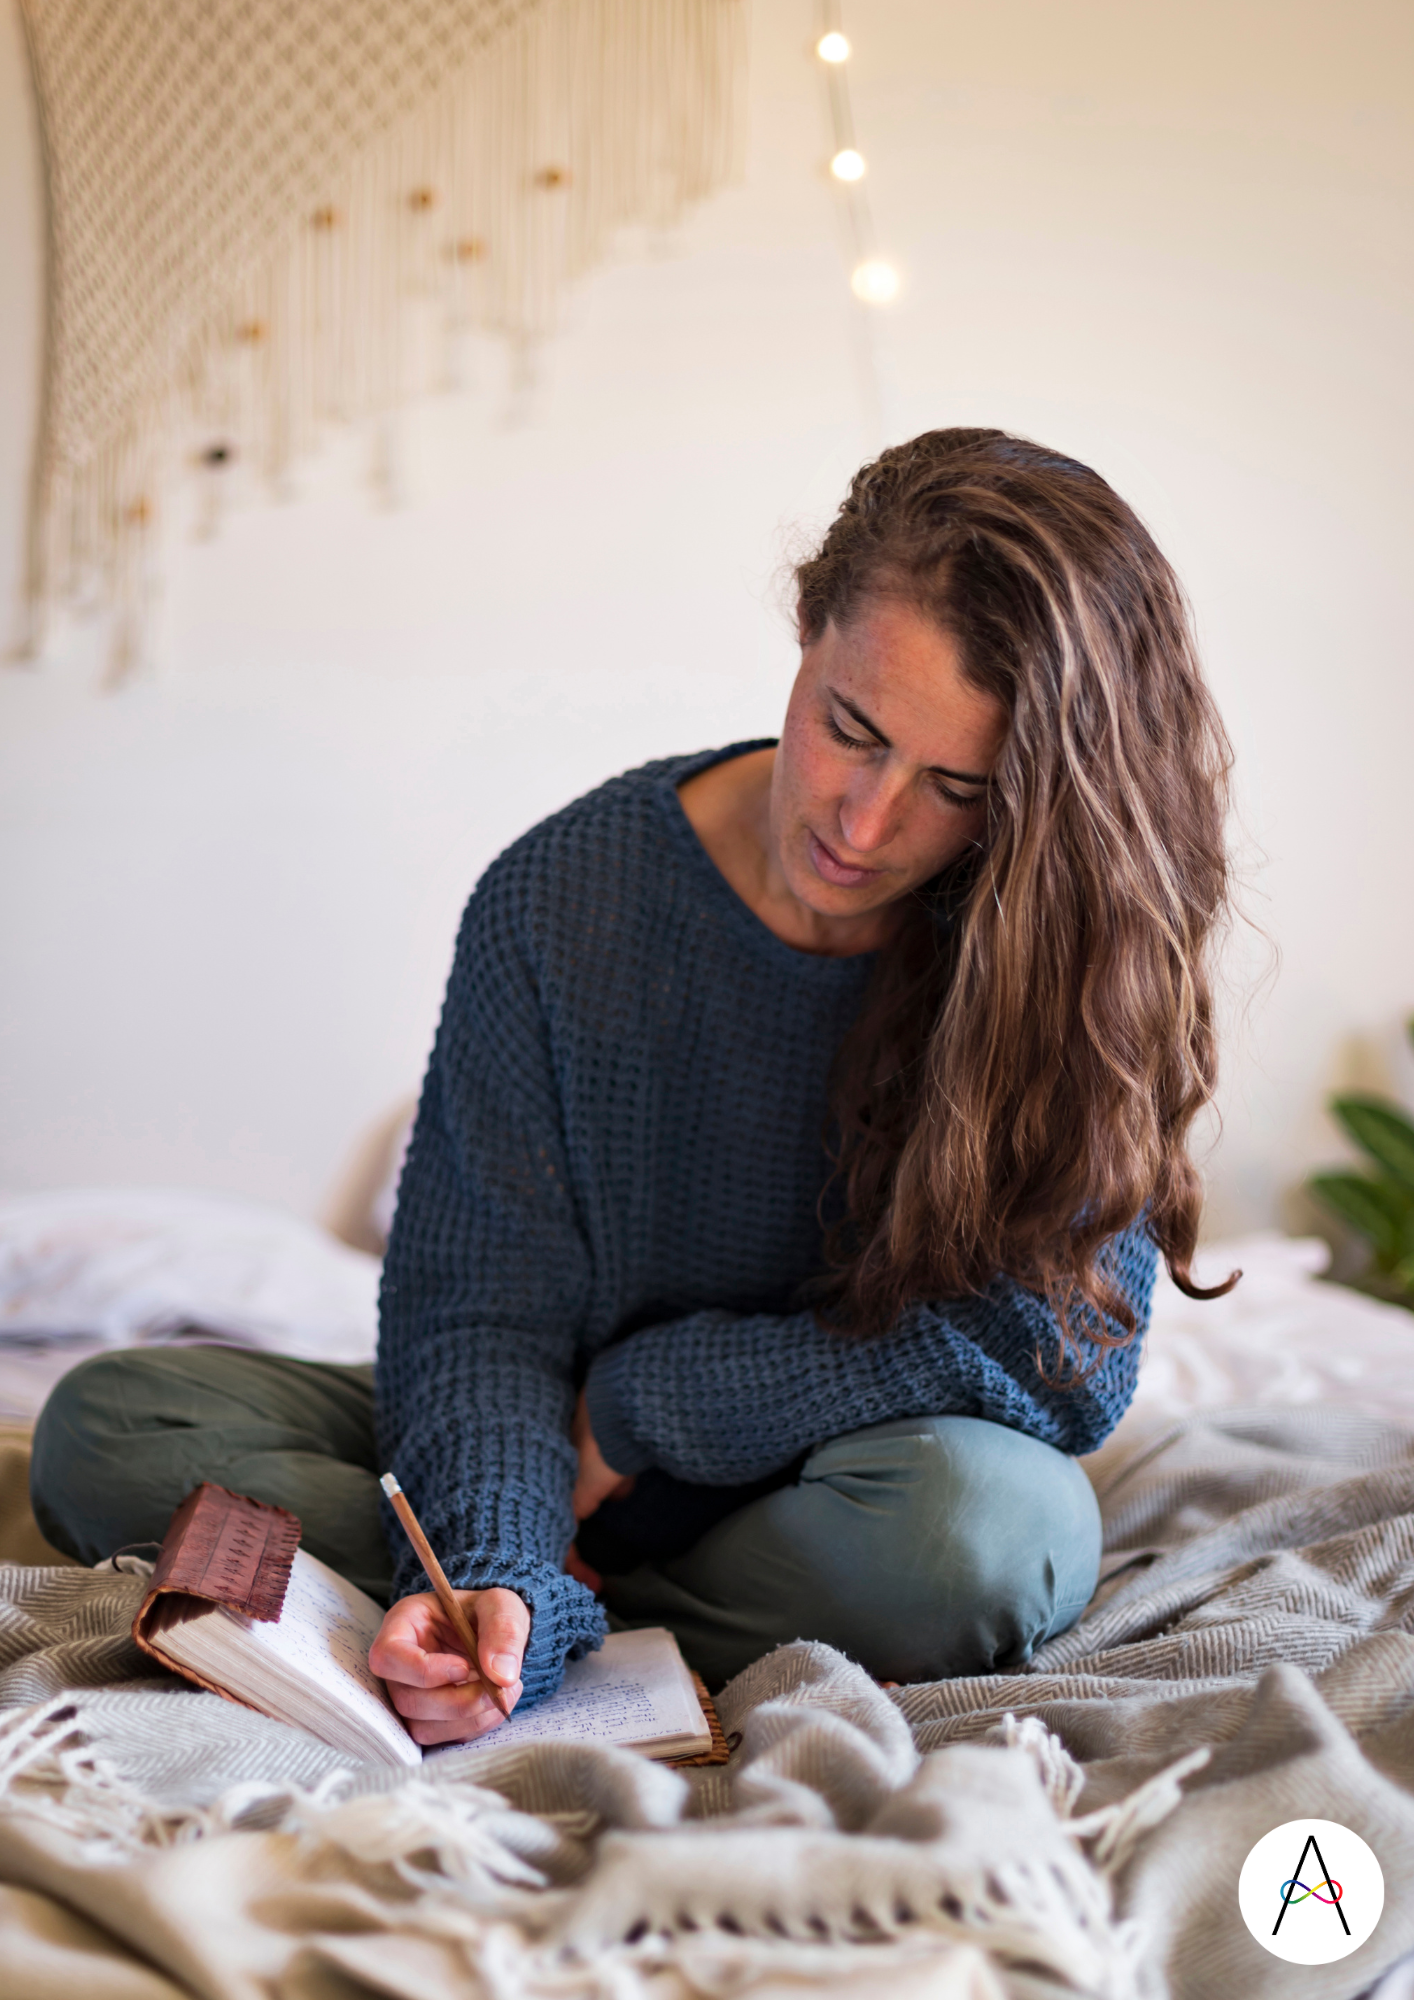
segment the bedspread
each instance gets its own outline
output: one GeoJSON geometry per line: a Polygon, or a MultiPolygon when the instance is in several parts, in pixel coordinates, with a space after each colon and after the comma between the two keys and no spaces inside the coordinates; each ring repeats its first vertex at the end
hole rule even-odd
{"type": "Polygon", "coordinates": [[[299,1733],[147,1671],[125,1634],[141,1579],[69,1570],[0,1569],[0,1943],[17,2000],[74,1989],[117,2000],[468,1996],[874,1995],[1024,2000],[1081,1992],[1101,2000],[1353,2000],[1414,1947],[1414,1431],[1368,1415],[1315,1409],[1213,1412],[1153,1430],[1095,1469],[1106,1529],[1104,1581],[1085,1617],[1017,1674],[883,1690],[827,1647],[788,1645],[739,1676],[718,1701],[725,1728],[742,1740],[729,1766],[680,1775],[625,1752],[556,1744],[443,1759],[413,1775],[355,1766],[299,1733]],[[1374,1935],[1345,1961],[1301,1968],[1267,1955],[1241,1925],[1235,1887],[1245,1853],[1265,1831],[1302,1816],[1341,1820],[1371,1844],[1385,1872],[1385,1910],[1374,1935]]]}

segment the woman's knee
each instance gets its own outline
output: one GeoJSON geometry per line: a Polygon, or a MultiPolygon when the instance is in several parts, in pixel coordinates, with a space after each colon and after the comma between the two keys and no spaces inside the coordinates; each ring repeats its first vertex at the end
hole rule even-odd
{"type": "Polygon", "coordinates": [[[163,1438],[174,1435],[163,1424],[166,1385],[160,1352],[127,1350],[93,1357],[61,1378],[45,1403],[35,1426],[30,1465],[31,1504],[41,1530],[51,1543],[86,1563],[97,1562],[128,1541],[160,1538],[167,1516],[135,1519],[135,1503],[161,1472],[163,1438]]]}
{"type": "Polygon", "coordinates": [[[881,1425],[831,1441],[812,1455],[802,1474],[797,1512],[806,1531],[803,1553],[814,1568],[837,1642],[882,1678],[911,1680],[1011,1670],[1025,1663],[1036,1646],[1074,1623],[1094,1589],[1100,1553],[1099,1509],[1085,1474],[1074,1460],[1021,1433],[979,1419],[947,1417],[881,1425]]]}
{"type": "Polygon", "coordinates": [[[31,1467],[31,1498],[41,1530],[54,1545],[90,1564],[128,1545],[160,1541],[177,1505],[206,1479],[292,1512],[302,1523],[302,1545],[376,1596],[386,1592],[389,1568],[372,1468],[372,1372],[214,1346],[119,1351],[87,1362],[59,1381],[37,1424],[31,1467]]]}

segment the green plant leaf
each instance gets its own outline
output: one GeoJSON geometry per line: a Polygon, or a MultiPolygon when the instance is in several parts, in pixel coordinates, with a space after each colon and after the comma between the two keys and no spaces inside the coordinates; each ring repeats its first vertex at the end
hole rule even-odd
{"type": "Polygon", "coordinates": [[[1403,1286],[1396,1276],[1372,1274],[1349,1280],[1351,1288],[1383,1302],[1401,1307],[1414,1314],[1414,1282],[1403,1286]]]}
{"type": "Polygon", "coordinates": [[[1382,1098],[1352,1095],[1333,1099],[1332,1111],[1354,1141],[1380,1165],[1407,1187],[1414,1188],[1414,1124],[1397,1106],[1382,1098]]]}
{"type": "Polygon", "coordinates": [[[1398,1185],[1350,1172],[1329,1172],[1312,1176],[1307,1184],[1316,1198],[1373,1244],[1382,1265],[1388,1270],[1406,1252],[1405,1230],[1414,1209],[1414,1196],[1398,1185]]]}

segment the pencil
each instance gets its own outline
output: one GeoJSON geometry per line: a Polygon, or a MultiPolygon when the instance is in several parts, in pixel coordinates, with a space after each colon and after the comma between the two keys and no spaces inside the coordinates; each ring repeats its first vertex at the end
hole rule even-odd
{"type": "Polygon", "coordinates": [[[466,1653],[468,1663],[477,1673],[490,1697],[505,1717],[510,1717],[511,1709],[507,1691],[490,1682],[480,1668],[476,1637],[406,1495],[393,1473],[384,1473],[380,1481],[432,1584],[443,1610],[466,1653]]]}

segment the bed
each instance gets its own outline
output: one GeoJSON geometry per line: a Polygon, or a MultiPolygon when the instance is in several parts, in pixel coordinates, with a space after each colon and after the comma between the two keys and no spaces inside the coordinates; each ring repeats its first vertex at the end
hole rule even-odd
{"type": "Polygon", "coordinates": [[[674,1774],[624,1752],[552,1745],[450,1758],[410,1778],[354,1766],[309,1738],[154,1673],[126,1636],[143,1578],[128,1558],[112,1573],[84,1571],[45,1551],[24,1502],[25,1426],[61,1369],[103,1344],[215,1336],[349,1360],[371,1349],[377,1261],[274,1212],[203,1198],[98,1194],[0,1208],[0,1691],[0,1953],[14,2000],[91,1992],[99,2000],[482,1996],[915,1995],[1031,2000],[1050,1995],[1414,1999],[1414,1317],[1322,1281],[1324,1246],[1265,1236],[1208,1251],[1205,1271],[1246,1271],[1228,1299],[1195,1305],[1162,1280],[1135,1405],[1088,1467],[1106,1520],[1102,1582],[1084,1618],[1018,1674],[887,1690],[823,1646],[785,1646],[729,1685],[718,1705],[737,1750],[725,1768],[674,1774]],[[1237,1917],[1235,1883],[1248,1848],[1269,1828],[1312,1813],[1359,1829],[1384,1867],[1385,1907],[1370,1938],[1337,1963],[1293,1967],[1261,1950],[1237,1917]]]}

